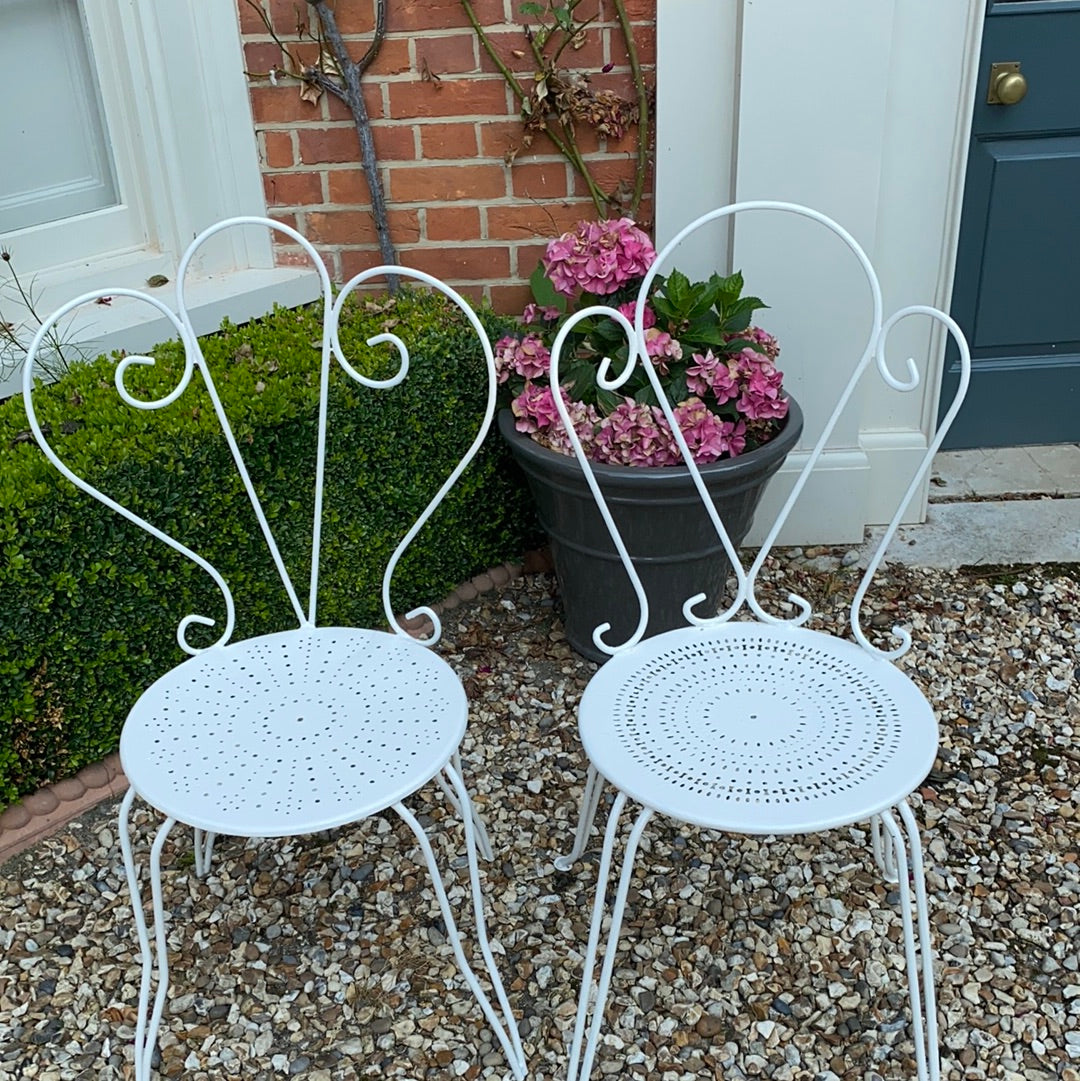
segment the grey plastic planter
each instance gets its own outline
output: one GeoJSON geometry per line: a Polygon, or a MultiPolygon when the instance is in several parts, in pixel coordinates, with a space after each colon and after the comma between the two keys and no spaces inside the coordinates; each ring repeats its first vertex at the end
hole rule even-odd
{"type": "MultiPolygon", "coordinates": [[[[503,409],[498,416],[499,430],[526,475],[537,504],[540,521],[549,538],[563,605],[567,638],[573,648],[587,658],[601,662],[607,658],[592,644],[593,629],[602,622],[612,623],[605,640],[616,645],[631,635],[639,617],[637,600],[576,459],[548,450],[515,429],[513,413],[503,409]]],[[[649,599],[650,613],[646,636],[685,625],[681,607],[689,596],[704,591],[712,607],[719,608],[731,566],[685,467],[639,468],[596,464],[593,468],[649,599]]],[[[791,396],[786,426],[772,442],[736,458],[699,467],[734,546],[739,546],[751,527],[755,510],[767,483],[797,443],[804,421],[797,403],[791,396]]]]}

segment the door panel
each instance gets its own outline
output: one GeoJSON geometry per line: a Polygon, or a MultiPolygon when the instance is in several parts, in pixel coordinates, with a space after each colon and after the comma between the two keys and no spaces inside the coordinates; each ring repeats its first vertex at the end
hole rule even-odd
{"type": "MultiPolygon", "coordinates": [[[[992,4],[985,21],[951,311],[972,342],[972,388],[947,442],[948,448],[1080,441],[1080,413],[1075,409],[1080,382],[1080,219],[1075,207],[1080,190],[1080,10],[1075,2],[992,4]],[[1018,103],[1006,106],[986,103],[991,62],[1018,61],[1028,84],[1028,94],[1018,103]]],[[[943,383],[943,403],[951,400],[958,376],[954,353],[949,351],[943,383]]]]}

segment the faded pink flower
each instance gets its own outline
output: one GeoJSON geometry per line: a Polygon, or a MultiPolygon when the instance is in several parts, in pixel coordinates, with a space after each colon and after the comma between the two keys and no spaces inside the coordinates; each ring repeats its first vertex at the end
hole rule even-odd
{"type": "MultiPolygon", "coordinates": [[[[617,310],[626,317],[629,322],[633,325],[636,306],[636,301],[630,301],[618,306],[617,310]]],[[[646,331],[655,326],[656,321],[656,317],[655,313],[651,307],[646,305],[643,311],[643,327],[646,331]]]]}
{"type": "Polygon", "coordinates": [[[745,330],[731,336],[728,340],[740,339],[753,342],[755,346],[754,351],[765,356],[771,360],[776,360],[780,352],[780,347],[775,337],[759,327],[751,326],[745,330]]]}
{"type": "Polygon", "coordinates": [[[782,374],[764,354],[756,353],[747,347],[739,355],[739,373],[742,390],[735,407],[747,420],[782,419],[788,413],[788,402],[782,393],[782,374]]]}
{"type": "Polygon", "coordinates": [[[736,366],[724,355],[717,357],[709,348],[705,354],[692,354],[693,363],[686,368],[687,387],[695,394],[702,396],[712,393],[718,404],[723,404],[737,397],[740,391],[740,387],[736,374],[736,366]]]}
{"type": "MultiPolygon", "coordinates": [[[[521,432],[532,434],[549,429],[552,425],[561,426],[561,421],[559,417],[550,386],[546,384],[531,383],[526,383],[522,392],[511,403],[511,409],[517,419],[515,423],[516,429],[521,432]]],[[[565,401],[567,395],[564,389],[560,388],[565,401]]]]}
{"type": "Polygon", "coordinates": [[[543,306],[530,302],[523,311],[522,320],[525,325],[529,325],[540,322],[552,322],[558,320],[561,314],[560,310],[553,306],[543,306]]]}
{"type": "MultiPolygon", "coordinates": [[[[680,343],[668,333],[655,327],[645,330],[645,338],[646,350],[649,356],[655,358],[664,358],[681,359],[683,354],[680,343]]],[[[666,370],[666,364],[662,370],[666,370]]]]}
{"type": "Polygon", "coordinates": [[[645,274],[657,256],[650,238],[628,218],[597,222],[581,221],[575,229],[550,242],[542,259],[545,270],[556,291],[571,298],[579,288],[598,296],[613,293],[628,282],[645,274]]]}
{"type": "Polygon", "coordinates": [[[728,451],[729,445],[724,426],[725,422],[711,412],[700,398],[692,397],[673,408],[674,416],[695,462],[702,464],[713,462],[721,458],[728,451]]]}
{"type": "Polygon", "coordinates": [[[550,353],[540,338],[533,334],[527,334],[522,340],[509,335],[500,339],[495,346],[495,358],[497,381],[501,384],[506,382],[512,372],[522,376],[527,379],[535,379],[547,374],[550,367],[550,353]]]}
{"type": "Polygon", "coordinates": [[[603,463],[637,466],[667,466],[680,464],[681,459],[677,446],[661,410],[629,399],[624,399],[601,423],[596,435],[596,460],[603,463]]]}
{"type": "MultiPolygon", "coordinates": [[[[577,401],[568,401],[564,391],[564,397],[571,423],[582,445],[587,457],[592,458],[595,450],[593,440],[595,431],[600,422],[599,415],[593,406],[577,401]]],[[[573,455],[574,451],[564,425],[558,420],[551,426],[531,436],[535,442],[559,453],[573,455]]]]}

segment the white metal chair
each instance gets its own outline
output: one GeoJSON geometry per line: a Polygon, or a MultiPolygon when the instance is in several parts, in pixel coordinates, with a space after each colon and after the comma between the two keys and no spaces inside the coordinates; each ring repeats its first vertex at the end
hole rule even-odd
{"type": "Polygon", "coordinates": [[[564,872],[584,852],[605,782],[617,789],[604,835],[568,1072],[571,1081],[584,1081],[591,1073],[635,859],[643,832],[655,814],[713,830],[756,835],[793,835],[870,822],[875,861],[888,880],[898,883],[916,1060],[920,1081],[939,1079],[937,1023],[926,891],[918,829],[907,798],[924,779],[938,752],[938,728],[932,708],[914,683],[891,663],[909,649],[911,637],[901,626],[891,629],[899,644],[887,651],[870,643],[860,624],[861,604],[890,541],[966,391],[971,360],[962,333],[949,315],[925,306],[906,307],[883,323],[880,285],[867,256],[844,229],[817,211],[785,202],[744,202],[713,211],[688,226],[663,250],[641,286],[633,325],[611,308],[593,307],[576,314],[562,329],[553,348],[551,382],[556,387],[565,337],[579,319],[602,314],[618,321],[632,344],[630,361],[618,380],[601,373],[601,384],[617,390],[638,360],[643,363],[734,569],[735,596],[724,612],[696,614],[705,593],[687,599],[683,609],[687,626],[643,640],[649,603],[558,393],[553,397],[641,608],[635,634],[617,646],[603,640],[611,625],[597,626],[592,639],[610,657],[586,686],[579,708],[580,733],[589,766],[573,851],[555,862],[564,872]],[[744,570],[716,514],[644,348],[643,311],[651,281],[678,242],[705,223],[743,211],[790,212],[823,224],[847,244],[866,273],[873,301],[873,321],[866,347],[750,570],[744,570]],[[914,314],[938,319],[953,333],[963,372],[957,394],[856,590],[850,611],[851,641],[805,628],[812,607],[802,596],[788,595],[798,614],[785,620],[764,610],[755,593],[758,573],[864,371],[873,360],[884,382],[897,391],[912,391],[920,379],[911,359],[905,381],[891,375],[883,354],[895,323],[914,314]],[[641,805],[625,844],[598,984],[593,987],[609,877],[622,817],[629,801],[641,805]]]}
{"type": "Polygon", "coordinates": [[[179,648],[192,656],[150,685],[131,709],[121,735],[121,761],[131,785],[120,810],[120,837],[142,954],[142,971],[135,1041],[136,1081],[148,1080],[169,977],[161,872],[162,847],[176,821],[195,827],[195,872],[208,872],[216,833],[258,838],[296,836],[355,822],[391,807],[412,831],[424,856],[457,963],[508,1059],[514,1078],[525,1077],[524,1056],[516,1025],[487,939],[477,864],[477,843],[489,859],[490,847],[463,782],[458,750],[466,729],[467,697],[453,669],[430,649],[440,636],[439,617],[425,606],[407,614],[429,618],[434,632],[423,641],[407,634],[390,607],[390,582],[403,552],[471,460],[490,427],[495,401],[495,365],[488,336],[465,300],[428,274],[399,267],[375,267],[354,277],[334,299],[328,275],[315,249],[297,231],[264,218],[233,218],[205,230],[189,247],[178,268],[176,314],[153,296],[117,288],[83,295],[61,308],[38,332],[27,357],[23,387],[30,427],[49,460],[73,483],[196,563],[214,580],[224,600],[227,620],[218,640],[206,649],[190,646],[185,635],[192,622],[210,626],[215,621],[195,613],[182,618],[177,630],[179,648]],[[76,308],[103,295],[137,297],[169,319],[185,349],[185,369],[177,387],[155,402],[134,399],[124,384],[128,366],[154,364],[152,357],[128,356],[117,365],[114,384],[122,400],[136,409],[158,409],[178,399],[199,370],[296,619],[297,629],[233,642],[234,599],[224,579],[207,561],[76,476],[59,459],[42,434],[32,401],[34,357],[49,329],[76,308]],[[391,631],[316,626],[329,376],[333,358],[354,381],[373,389],[395,386],[407,376],[410,358],[404,341],[389,332],[368,340],[396,347],[400,366],[394,376],[378,381],[359,374],[342,354],[337,327],[344,300],[361,283],[393,273],[423,282],[457,303],[479,337],[487,363],[488,391],[485,415],[465,456],[394,551],[383,576],[382,600],[391,631]],[[255,225],[276,229],[306,250],[320,276],[324,306],[311,568],[306,609],[285,566],[196,339],[185,302],[185,271],[203,243],[225,228],[255,225]],[[499,1009],[494,1008],[467,961],[431,844],[423,827],[403,801],[435,779],[462,818],[477,938],[499,1009]],[[136,795],[166,816],[150,848],[149,869],[155,944],[148,933],[128,818],[136,795]],[[157,987],[150,1007],[156,951],[157,987]]]}

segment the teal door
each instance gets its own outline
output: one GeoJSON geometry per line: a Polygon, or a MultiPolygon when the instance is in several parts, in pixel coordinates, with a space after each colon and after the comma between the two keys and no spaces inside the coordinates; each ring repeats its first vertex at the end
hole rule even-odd
{"type": "MultiPolygon", "coordinates": [[[[954,448],[1080,441],[1080,0],[989,0],[984,29],[960,231],[952,311],[972,345],[973,372],[970,392],[945,445],[954,448]],[[1018,62],[1027,91],[1012,104],[989,104],[992,64],[1018,62]]],[[[941,398],[946,405],[957,385],[955,355],[948,354],[941,398]]],[[[1024,89],[1014,76],[998,68],[1000,96],[1014,99],[1024,89]]]]}

